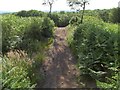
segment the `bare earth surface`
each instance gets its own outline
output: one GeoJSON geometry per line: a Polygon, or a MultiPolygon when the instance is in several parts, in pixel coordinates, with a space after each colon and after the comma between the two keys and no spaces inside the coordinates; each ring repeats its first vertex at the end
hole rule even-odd
{"type": "MultiPolygon", "coordinates": [[[[79,88],[80,86],[77,82],[76,78],[80,75],[80,72],[76,66],[76,61],[71,52],[68,46],[66,41],[66,37],[67,31],[65,27],[61,28],[57,28],[55,32],[54,44],[52,46],[47,53],[47,56],[44,62],[43,63],[43,69],[42,67],[45,77],[45,82],[43,86],[43,88],[79,88]]],[[[90,83],[87,81],[89,84],[90,86],[91,80],[90,83]]],[[[94,85],[93,86],[94,88],[94,85]]]]}

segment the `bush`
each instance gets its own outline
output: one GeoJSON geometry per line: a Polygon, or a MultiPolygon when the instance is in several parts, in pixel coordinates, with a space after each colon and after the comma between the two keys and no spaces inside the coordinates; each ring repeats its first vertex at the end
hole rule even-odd
{"type": "Polygon", "coordinates": [[[74,25],[75,24],[76,25],[80,19],[79,17],[75,16],[73,16],[69,22],[69,24],[74,25]]]}
{"type": "Polygon", "coordinates": [[[57,25],[58,27],[59,21],[59,14],[57,13],[52,13],[51,16],[49,16],[54,22],[56,27],[57,25]]]}
{"type": "Polygon", "coordinates": [[[118,37],[118,26],[114,24],[111,24],[105,23],[101,20],[96,19],[98,18],[89,17],[85,17],[84,22],[85,23],[78,25],[80,26],[75,26],[78,28],[73,29],[74,31],[74,33],[72,41],[68,41],[71,43],[69,43],[72,48],[72,49],[74,52],[75,56],[77,56],[78,64],[78,65],[80,69],[83,73],[84,74],[89,74],[94,78],[101,81],[106,81],[105,77],[112,77],[110,76],[114,75],[114,70],[109,69],[116,66],[118,69],[119,64],[115,65],[117,64],[114,62],[120,63],[118,56],[118,41],[117,43],[118,37]]]}
{"type": "Polygon", "coordinates": [[[120,84],[119,86],[120,80],[120,73],[119,72],[115,73],[114,77],[113,75],[112,78],[106,78],[108,79],[107,83],[105,82],[101,82],[97,80],[97,84],[99,88],[106,88],[104,90],[108,88],[111,88],[111,90],[119,90],[120,88],[120,84]]]}
{"type": "Polygon", "coordinates": [[[2,30],[3,28],[2,35],[2,48],[3,46],[2,50],[3,54],[4,54],[9,51],[16,46],[16,43],[19,42],[20,38],[20,35],[24,33],[21,33],[24,31],[26,26],[27,26],[27,22],[26,24],[25,20],[18,18],[20,17],[16,17],[13,15],[7,15],[3,16],[1,21],[2,23],[2,30]]]}
{"type": "Polygon", "coordinates": [[[19,17],[12,15],[4,15],[2,21],[3,32],[3,36],[2,38],[3,42],[2,46],[3,48],[3,52],[2,50],[4,57],[3,57],[2,73],[2,77],[0,77],[1,81],[2,79],[3,89],[14,89],[19,88],[23,89],[28,88],[35,88],[38,83],[42,81],[43,77],[42,76],[40,71],[39,73],[39,70],[41,67],[44,56],[44,52],[46,48],[51,42],[53,37],[54,23],[50,18],[44,17],[43,18],[37,17],[19,17]],[[15,55],[15,57],[21,53],[14,54],[17,52],[23,51],[27,54],[26,57],[13,58],[10,56],[14,55],[13,56],[15,55]],[[13,52],[13,54],[7,57],[6,57],[12,50],[13,52]]]}
{"type": "Polygon", "coordinates": [[[58,27],[64,27],[68,25],[70,20],[70,17],[68,16],[69,15],[63,14],[59,16],[59,22],[58,27]]]}
{"type": "Polygon", "coordinates": [[[64,27],[68,25],[70,20],[70,18],[67,14],[61,13],[54,13],[52,14],[51,14],[50,18],[52,19],[57,27],[64,27]]]}
{"type": "Polygon", "coordinates": [[[53,35],[54,23],[48,18],[31,18],[32,20],[30,24],[26,29],[24,33],[24,34],[23,38],[26,39],[28,39],[29,37],[29,39],[41,41],[45,39],[51,38],[53,35]]]}
{"type": "Polygon", "coordinates": [[[98,16],[105,22],[108,22],[109,20],[109,15],[110,11],[105,9],[103,10],[102,10],[98,12],[98,16]]]}
{"type": "Polygon", "coordinates": [[[53,37],[54,23],[53,21],[48,18],[43,18],[42,27],[42,32],[41,32],[43,37],[45,38],[49,38],[53,37]]]}
{"type": "Polygon", "coordinates": [[[19,48],[26,51],[29,55],[30,53],[30,55],[32,58],[31,54],[34,52],[35,53],[39,52],[40,47],[41,48],[40,44],[43,43],[47,43],[51,37],[52,39],[53,37],[54,24],[53,21],[52,21],[48,18],[30,18],[32,19],[31,23],[26,29],[23,35],[21,42],[18,44],[18,48],[19,48]]]}
{"type": "Polygon", "coordinates": [[[3,43],[2,45],[3,49],[2,50],[3,54],[4,54],[10,51],[11,50],[18,49],[27,50],[31,52],[33,52],[37,49],[34,49],[38,47],[35,47],[37,46],[37,42],[48,41],[46,40],[53,37],[53,33],[54,25],[53,21],[48,18],[45,17],[45,18],[34,17],[24,18],[17,17],[13,15],[9,15],[5,16],[7,15],[3,16],[2,23],[3,32],[2,35],[3,35],[2,39],[3,43]],[[31,49],[29,48],[35,48],[33,49],[35,50],[31,49]],[[36,46],[35,45],[36,43],[36,46]],[[31,50],[33,51],[30,51],[31,50]]]}
{"type": "Polygon", "coordinates": [[[120,16],[120,7],[116,8],[111,9],[110,17],[110,21],[114,23],[120,23],[120,18],[119,20],[120,16]]]}
{"type": "Polygon", "coordinates": [[[48,14],[43,13],[45,12],[35,10],[31,10],[27,11],[23,10],[19,12],[18,12],[14,15],[18,16],[23,17],[39,17],[37,16],[42,17],[43,17],[48,14]]]}

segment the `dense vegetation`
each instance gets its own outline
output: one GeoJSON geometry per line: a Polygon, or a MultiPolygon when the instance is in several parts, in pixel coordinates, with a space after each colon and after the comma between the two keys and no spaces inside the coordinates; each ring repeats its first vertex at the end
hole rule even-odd
{"type": "Polygon", "coordinates": [[[119,84],[120,76],[119,70],[120,62],[119,51],[118,40],[120,40],[120,33],[118,33],[118,25],[116,24],[109,23],[105,23],[102,19],[100,20],[97,18],[89,16],[86,16],[83,24],[79,24],[79,19],[78,17],[76,21],[74,17],[70,22],[71,24],[68,29],[69,29],[69,31],[68,42],[72,50],[78,61],[78,66],[82,73],[83,74],[91,75],[93,79],[94,78],[97,81],[98,87],[103,88],[112,88],[113,90],[116,89],[120,88],[119,84]],[[74,20],[74,24],[73,22],[74,20]]]}
{"type": "Polygon", "coordinates": [[[103,88],[108,88],[119,89],[120,87],[119,85],[120,81],[120,72],[119,74],[120,66],[120,50],[119,52],[120,44],[120,34],[117,23],[120,23],[119,18],[120,9],[118,8],[112,8],[114,9],[94,10],[86,10],[85,12],[84,19],[82,24],[80,23],[81,17],[81,12],[63,12],[65,11],[58,12],[54,12],[50,15],[47,13],[35,10],[26,11],[22,11],[11,14],[8,14],[2,15],[2,19],[0,19],[0,21],[2,24],[2,38],[0,36],[0,39],[2,39],[2,44],[0,42],[0,46],[2,46],[2,53],[0,56],[0,60],[2,60],[2,76],[0,76],[1,81],[2,79],[3,88],[1,89],[10,88],[8,89],[19,88],[34,88],[36,87],[38,83],[42,82],[44,78],[38,71],[42,64],[42,62],[45,56],[44,52],[52,42],[53,41],[54,33],[54,27],[63,27],[68,26],[68,43],[73,53],[76,57],[78,62],[77,66],[82,72],[82,74],[87,74],[92,76],[96,81],[98,85],[98,87],[103,88]]]}
{"type": "Polygon", "coordinates": [[[44,17],[28,17],[30,18],[24,17],[19,17],[12,15],[4,15],[2,18],[2,26],[3,30],[2,37],[2,48],[3,46],[2,52],[3,56],[2,69],[2,75],[1,79],[2,79],[3,88],[10,88],[8,89],[15,88],[35,88],[37,83],[41,81],[43,79],[41,73],[39,72],[38,71],[44,57],[44,52],[46,48],[50,44],[53,37],[54,23],[50,18],[44,17]]]}

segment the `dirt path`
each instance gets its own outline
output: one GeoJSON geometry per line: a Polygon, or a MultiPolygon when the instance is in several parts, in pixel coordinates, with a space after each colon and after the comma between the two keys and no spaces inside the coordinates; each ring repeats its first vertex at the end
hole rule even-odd
{"type": "Polygon", "coordinates": [[[67,32],[66,28],[57,28],[55,32],[55,36],[53,45],[51,47],[47,53],[47,56],[44,62],[43,63],[42,72],[44,73],[45,77],[45,82],[42,88],[82,88],[83,86],[83,84],[85,84],[84,88],[96,88],[96,84],[95,80],[91,78],[92,77],[88,75],[84,75],[78,78],[82,78],[81,79],[78,85],[77,80],[77,76],[81,75],[80,74],[80,70],[78,70],[77,66],[76,68],[76,63],[77,63],[70,50],[69,46],[67,44],[66,40],[67,32]],[[82,83],[81,85],[79,84],[82,83]]]}
{"type": "Polygon", "coordinates": [[[55,40],[53,45],[48,52],[48,56],[45,61],[43,65],[43,67],[45,74],[45,83],[43,87],[44,88],[77,88],[79,87],[77,83],[76,82],[76,78],[79,74],[79,70],[76,68],[75,63],[75,59],[73,58],[69,48],[66,42],[66,35],[67,33],[65,29],[67,28],[57,28],[55,32],[55,40]]]}

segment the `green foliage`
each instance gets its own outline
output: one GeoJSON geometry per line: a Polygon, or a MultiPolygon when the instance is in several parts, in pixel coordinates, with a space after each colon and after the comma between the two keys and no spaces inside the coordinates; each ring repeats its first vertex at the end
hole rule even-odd
{"type": "Polygon", "coordinates": [[[38,52],[41,47],[40,44],[48,41],[50,37],[51,39],[53,36],[54,25],[53,21],[52,21],[48,18],[44,17],[46,18],[31,18],[32,20],[31,24],[27,27],[24,33],[21,41],[18,46],[20,49],[27,51],[27,53],[31,55],[34,51],[34,53],[38,52]]]}
{"type": "Polygon", "coordinates": [[[40,49],[42,50],[40,51],[34,56],[33,60],[34,60],[32,64],[32,66],[29,70],[28,75],[29,76],[32,83],[37,83],[37,84],[43,80],[43,75],[42,77],[41,72],[39,72],[43,61],[45,56],[44,55],[43,49],[44,50],[43,48],[45,47],[41,46],[44,47],[40,49]]]}
{"type": "MultiPolygon", "coordinates": [[[[120,16],[119,18],[120,14],[119,11],[120,13],[120,8],[114,8],[112,9],[107,9],[99,10],[101,9],[91,10],[85,10],[85,16],[92,16],[97,17],[101,19],[105,22],[119,23],[120,21],[119,22],[120,18],[119,20],[120,16]]],[[[79,12],[80,14],[83,12],[79,12]]]]}
{"type": "Polygon", "coordinates": [[[25,10],[19,12],[15,15],[20,16],[24,17],[28,15],[25,14],[27,14],[25,10]]]}
{"type": "Polygon", "coordinates": [[[68,15],[62,14],[64,15],[61,15],[59,19],[59,23],[58,26],[60,27],[64,27],[68,25],[69,23],[70,17],[68,15]]]}
{"type": "MultiPolygon", "coordinates": [[[[2,51],[4,56],[3,59],[2,68],[3,66],[1,73],[2,71],[2,77],[0,77],[1,80],[2,78],[3,89],[6,88],[11,89],[22,88],[20,89],[31,88],[35,88],[37,83],[38,83],[43,80],[43,78],[41,74],[42,73],[38,71],[41,67],[44,56],[44,52],[46,48],[52,41],[54,26],[54,22],[49,18],[45,17],[39,18],[41,17],[19,17],[12,15],[4,15],[1,21],[2,23],[3,31],[2,35],[3,34],[2,40],[3,40],[2,45],[3,51],[2,51]],[[28,55],[25,57],[14,58],[10,57],[4,57],[12,51],[14,52],[22,50],[28,55]]],[[[16,56],[20,54],[19,52],[17,55],[15,54],[16,56]]],[[[14,53],[13,54],[14,56],[14,53]]]]}
{"type": "Polygon", "coordinates": [[[44,12],[35,10],[31,10],[27,11],[23,10],[21,11],[16,13],[16,16],[25,17],[37,17],[35,16],[44,17],[46,14],[44,12]]]}
{"type": "Polygon", "coordinates": [[[110,17],[110,21],[114,23],[120,23],[120,18],[119,20],[120,16],[120,8],[114,8],[111,10],[110,17]]]}
{"type": "Polygon", "coordinates": [[[2,16],[0,14],[0,53],[2,53],[2,27],[1,22],[2,16]]]}
{"type": "Polygon", "coordinates": [[[104,22],[108,22],[109,21],[109,17],[110,11],[105,9],[103,10],[99,10],[98,15],[104,22]]]}
{"type": "MultiPolygon", "coordinates": [[[[85,13],[85,17],[86,15],[89,16],[98,17],[99,16],[99,12],[102,10],[97,9],[95,10],[86,10],[85,13]]],[[[81,12],[80,11],[80,13],[81,13],[81,12]]]]}
{"type": "Polygon", "coordinates": [[[32,59],[29,59],[26,54],[22,52],[18,53],[16,52],[12,52],[8,53],[8,57],[4,56],[2,61],[2,70],[0,67],[2,75],[1,77],[0,75],[0,80],[2,81],[2,85],[3,85],[2,89],[15,89],[20,88],[21,90],[27,88],[31,88],[31,89],[36,87],[36,85],[40,82],[42,82],[43,78],[42,73],[41,75],[41,71],[40,73],[39,70],[41,67],[43,60],[45,56],[44,55],[44,49],[45,45],[41,45],[41,49],[37,54],[36,53],[32,59]],[[22,58],[21,56],[22,54],[22,58]]]}
{"type": "Polygon", "coordinates": [[[81,19],[77,16],[73,16],[69,22],[72,26],[73,25],[75,24],[75,25],[79,23],[77,22],[81,19]]]}
{"type": "Polygon", "coordinates": [[[3,32],[2,35],[3,35],[2,39],[3,43],[2,41],[3,52],[2,50],[3,54],[4,54],[11,50],[16,49],[20,49],[24,50],[28,52],[33,52],[38,50],[39,42],[46,41],[48,39],[53,37],[53,33],[54,25],[53,21],[48,18],[44,17],[44,18],[35,17],[23,18],[17,17],[13,15],[8,15],[6,16],[7,15],[3,16],[2,23],[3,32]]]}
{"type": "Polygon", "coordinates": [[[26,58],[22,59],[18,59],[12,58],[3,57],[2,64],[2,77],[0,77],[2,79],[2,83],[4,90],[5,88],[9,89],[22,88],[20,89],[29,88],[35,88],[36,84],[31,82],[30,77],[28,77],[28,70],[31,69],[29,68],[33,66],[30,65],[30,61],[26,58]]]}
{"type": "Polygon", "coordinates": [[[70,15],[66,14],[68,13],[63,13],[59,12],[61,13],[55,13],[51,14],[50,18],[54,21],[56,26],[60,27],[64,27],[68,25],[70,20],[70,15]]]}
{"type": "Polygon", "coordinates": [[[23,36],[23,39],[29,39],[41,41],[48,38],[51,38],[53,35],[54,23],[48,18],[29,18],[31,19],[31,23],[29,25],[26,29],[23,36]]]}
{"type": "Polygon", "coordinates": [[[49,38],[53,37],[54,23],[53,21],[48,18],[44,18],[42,24],[42,32],[41,32],[43,37],[45,38],[49,38]]]}
{"type": "Polygon", "coordinates": [[[3,28],[2,35],[2,45],[3,49],[2,50],[3,54],[7,52],[11,49],[15,47],[17,42],[20,40],[20,35],[24,33],[21,33],[24,31],[26,26],[27,26],[27,24],[24,19],[20,19],[19,17],[16,17],[12,15],[7,15],[3,16],[1,21],[2,23],[2,30],[3,28]]]}
{"type": "Polygon", "coordinates": [[[57,25],[58,27],[59,21],[59,17],[58,13],[52,13],[50,17],[54,22],[56,27],[57,25]]]}
{"type": "Polygon", "coordinates": [[[120,80],[120,73],[119,72],[115,73],[114,77],[113,75],[112,78],[107,78],[108,81],[106,82],[101,82],[97,80],[97,84],[99,88],[111,88],[111,90],[119,90],[120,88],[120,84],[119,86],[120,80]]]}
{"type": "Polygon", "coordinates": [[[118,18],[119,14],[118,9],[112,9],[110,10],[89,10],[85,11],[85,16],[84,23],[80,25],[81,12],[78,13],[68,12],[52,13],[49,17],[51,18],[45,17],[48,15],[44,13],[34,10],[26,11],[22,11],[17,13],[16,16],[7,14],[2,16],[2,19],[0,20],[2,23],[3,32],[2,33],[2,51],[4,55],[8,52],[12,50],[21,50],[25,51],[31,60],[28,60],[28,58],[20,58],[18,59],[3,57],[3,66],[2,64],[3,69],[2,72],[3,78],[1,78],[3,81],[3,88],[31,88],[35,87],[36,83],[37,83],[43,79],[42,75],[38,72],[43,60],[44,56],[44,51],[46,47],[48,47],[49,44],[53,42],[53,36],[54,24],[59,27],[63,27],[69,25],[68,31],[68,43],[70,46],[78,61],[78,66],[84,75],[85,74],[89,74],[98,81],[97,82],[97,83],[100,88],[113,88],[117,89],[120,87],[119,84],[120,78],[119,69],[120,63],[119,48],[120,34],[118,31],[118,25],[115,24],[105,23],[106,22],[120,23],[118,18]],[[96,17],[100,18],[99,19],[95,18],[96,17]],[[90,16],[94,16],[94,17],[90,17],[90,16]]]}
{"type": "MultiPolygon", "coordinates": [[[[113,76],[115,71],[110,69],[111,67],[115,67],[116,66],[118,68],[120,61],[119,57],[118,56],[118,38],[119,40],[118,35],[118,26],[114,24],[112,24],[104,23],[103,21],[93,17],[85,17],[84,23],[76,26],[76,27],[73,28],[74,33],[72,35],[71,42],[68,38],[71,49],[72,47],[73,52],[77,58],[78,62],[78,65],[83,74],[89,74],[94,78],[100,81],[104,81],[103,82],[107,80],[106,77],[112,78],[110,77],[113,76]],[[117,62],[117,66],[116,64],[117,62]]],[[[72,32],[71,30],[70,32],[72,32]]]]}
{"type": "Polygon", "coordinates": [[[25,40],[21,40],[23,41],[19,43],[18,46],[19,49],[26,51],[26,52],[29,56],[30,58],[34,57],[31,55],[35,55],[33,54],[38,53],[41,48],[41,46],[40,46],[42,42],[40,42],[36,40],[28,39],[23,39],[25,40]]]}

